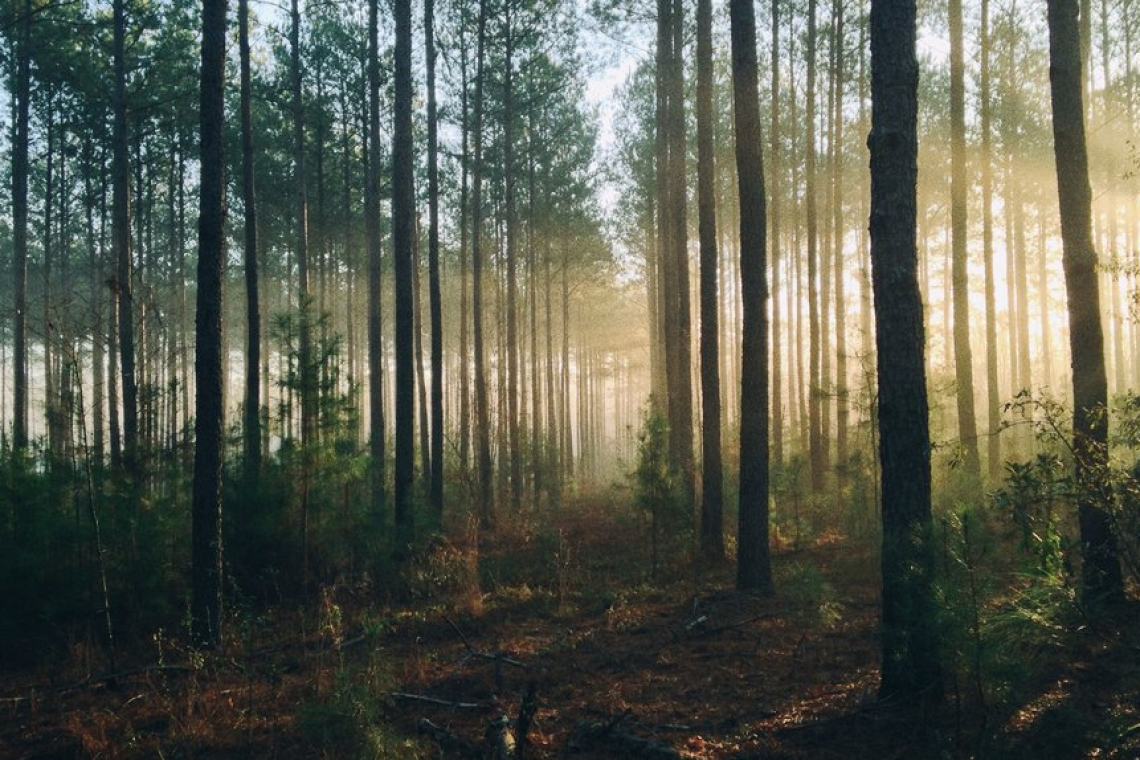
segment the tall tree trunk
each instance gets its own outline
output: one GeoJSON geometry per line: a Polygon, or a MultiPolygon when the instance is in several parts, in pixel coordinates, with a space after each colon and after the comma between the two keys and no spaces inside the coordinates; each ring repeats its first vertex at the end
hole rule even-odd
{"type": "Polygon", "coordinates": [[[422,482],[421,486],[423,495],[427,497],[430,486],[431,460],[431,447],[429,439],[428,398],[424,374],[423,328],[421,286],[422,265],[420,255],[420,217],[416,212],[414,228],[412,263],[413,330],[414,342],[413,348],[417,394],[418,434],[419,434],[422,482]]]}
{"type": "Polygon", "coordinates": [[[752,0],[730,0],[730,9],[735,135],[738,188],[740,200],[740,241],[743,317],[740,443],[740,470],[737,587],[771,593],[772,583],[768,538],[769,486],[768,379],[767,266],[765,246],[766,210],[759,110],[755,18],[752,0]]]}
{"type": "MultiPolygon", "coordinates": [[[[710,0],[697,0],[697,131],[698,153],[698,214],[700,258],[700,357],[702,416],[702,454],[701,551],[709,559],[721,559],[724,554],[723,527],[723,477],[721,455],[721,409],[719,372],[716,207],[714,186],[715,158],[712,123],[713,113],[712,9],[710,0]]],[[[753,47],[753,77],[755,73],[755,52],[753,47]]]]}
{"type": "Polygon", "coordinates": [[[459,362],[459,469],[464,478],[469,472],[470,433],[471,421],[470,396],[469,327],[470,323],[468,255],[469,247],[469,181],[469,91],[470,83],[468,78],[467,37],[463,35],[463,49],[460,55],[461,79],[461,138],[460,231],[459,267],[460,289],[459,362]]]}
{"type": "Polygon", "coordinates": [[[196,378],[195,455],[192,506],[192,585],[191,618],[194,637],[199,644],[211,647],[220,642],[222,605],[222,525],[221,504],[223,429],[222,274],[225,251],[225,120],[224,97],[227,0],[207,0],[203,1],[200,121],[200,163],[201,169],[195,367],[196,378]]]}
{"type": "Polygon", "coordinates": [[[483,127],[487,0],[479,0],[474,117],[474,151],[472,159],[472,295],[473,321],[476,453],[478,470],[478,511],[481,524],[486,528],[493,521],[492,490],[492,466],[490,449],[489,408],[484,356],[483,315],[482,188],[483,169],[482,165],[483,127]]]}
{"type": "MultiPolygon", "coordinates": [[[[301,447],[307,450],[309,445],[316,443],[318,434],[318,409],[316,367],[312,343],[312,302],[310,276],[307,167],[305,146],[304,109],[302,97],[302,71],[300,41],[301,16],[297,0],[291,0],[290,50],[294,154],[294,175],[296,200],[295,245],[298,268],[299,328],[299,349],[298,353],[301,413],[301,447]]],[[[303,498],[307,511],[307,494],[303,498]]],[[[307,493],[307,483],[301,486],[307,493]]]]}
{"type": "Polygon", "coordinates": [[[444,430],[442,335],[442,305],[440,285],[439,220],[439,196],[436,87],[435,79],[434,0],[424,0],[424,17],[425,52],[427,71],[428,192],[429,212],[428,262],[429,272],[429,304],[431,340],[431,467],[428,501],[437,523],[442,519],[443,501],[443,444],[444,430]]]}
{"type": "Polygon", "coordinates": [[[988,434],[987,457],[987,473],[991,486],[999,481],[1001,469],[1001,448],[1000,439],[1001,419],[998,374],[997,337],[996,286],[994,267],[993,223],[992,116],[990,73],[991,42],[989,20],[990,0],[981,0],[980,56],[980,92],[981,170],[983,233],[983,251],[986,327],[986,373],[988,434]]]}
{"type": "Polygon", "coordinates": [[[835,96],[833,122],[833,191],[832,202],[834,245],[834,275],[836,370],[836,430],[837,484],[840,495],[847,484],[848,458],[848,426],[849,408],[847,374],[846,312],[843,202],[844,198],[844,151],[843,138],[845,69],[844,64],[844,0],[835,0],[833,13],[836,52],[835,57],[835,96]]]}
{"type": "Polygon", "coordinates": [[[135,362],[134,317],[132,290],[132,256],[131,252],[129,184],[130,180],[129,151],[126,111],[127,107],[125,49],[126,21],[124,0],[114,0],[113,6],[114,30],[113,35],[114,83],[113,87],[112,238],[117,263],[118,335],[122,390],[123,421],[122,428],[122,463],[130,474],[137,477],[138,455],[138,391],[135,362]]]}
{"type": "Polygon", "coordinates": [[[396,377],[395,382],[395,464],[394,503],[398,554],[403,555],[414,539],[412,504],[414,482],[414,318],[413,279],[415,275],[413,258],[415,205],[413,181],[414,164],[412,131],[411,0],[394,0],[396,42],[394,64],[395,89],[392,168],[392,207],[394,256],[395,340],[396,377]]]}
{"type": "Polygon", "coordinates": [[[289,41],[292,114],[295,207],[295,248],[298,270],[298,373],[300,404],[300,432],[302,465],[300,489],[301,529],[303,583],[308,583],[309,561],[310,459],[319,434],[316,365],[312,343],[312,302],[310,276],[308,194],[300,38],[301,17],[298,0],[292,0],[289,41]]]}
{"type": "Polygon", "coordinates": [[[379,121],[380,75],[378,45],[378,0],[369,0],[368,58],[367,62],[368,100],[365,200],[365,230],[369,261],[368,315],[369,410],[370,432],[370,484],[372,509],[377,517],[382,517],[385,503],[385,429],[383,411],[383,340],[381,315],[382,295],[382,245],[380,229],[380,136],[379,121]]]}
{"type": "Polygon", "coordinates": [[[28,395],[27,300],[28,214],[29,139],[31,78],[30,74],[31,32],[33,9],[32,0],[25,0],[19,24],[19,35],[16,46],[15,118],[13,142],[12,175],[13,190],[12,201],[14,258],[13,262],[14,296],[13,332],[14,336],[14,388],[13,445],[16,452],[23,452],[29,443],[28,426],[29,408],[28,395]]]}
{"type": "Polygon", "coordinates": [[[941,670],[935,629],[932,580],[930,449],[922,305],[917,279],[916,217],[917,146],[917,109],[916,10],[914,0],[871,0],[872,129],[868,139],[871,159],[871,250],[878,360],[880,449],[882,473],[882,675],[880,695],[885,698],[932,700],[941,695],[941,670]]]}
{"type": "Polygon", "coordinates": [[[772,195],[770,214],[771,230],[770,243],[772,276],[771,280],[772,390],[771,401],[771,460],[780,465],[784,462],[783,445],[784,412],[783,407],[783,354],[781,348],[780,274],[781,256],[781,197],[783,176],[780,116],[780,75],[779,16],[780,0],[771,0],[771,134],[770,172],[772,195]]]}
{"type": "Polygon", "coordinates": [[[972,353],[970,344],[967,234],[967,190],[965,120],[965,75],[963,41],[962,0],[949,0],[951,56],[950,98],[951,124],[951,225],[952,247],[953,335],[959,441],[964,451],[964,473],[969,482],[969,493],[974,499],[980,496],[980,463],[978,454],[972,353]]]}
{"type": "Polygon", "coordinates": [[[1074,415],[1073,428],[1080,532],[1083,555],[1082,579],[1084,595],[1089,599],[1120,598],[1124,592],[1115,536],[1107,510],[1112,497],[1104,477],[1108,462],[1107,386],[1095,252],[1091,231],[1091,201],[1081,79],[1081,61],[1076,0],[1048,0],[1048,20],[1050,43],[1050,77],[1055,161],[1059,196],[1063,257],[1069,311],[1074,415]]]}
{"type": "Polygon", "coordinates": [[[657,0],[656,44],[655,53],[655,134],[654,139],[655,201],[657,239],[655,272],[657,281],[656,304],[664,382],[662,397],[652,399],[656,413],[670,414],[672,387],[668,376],[676,371],[670,367],[676,354],[669,344],[675,343],[676,312],[669,306],[674,288],[675,271],[670,256],[672,227],[666,220],[670,205],[669,161],[670,139],[668,69],[672,46],[672,0],[657,0]]]}
{"type": "Polygon", "coordinates": [[[686,194],[686,127],[683,64],[684,17],[682,0],[672,0],[672,47],[669,70],[669,112],[671,144],[669,154],[670,205],[667,218],[672,227],[670,238],[670,253],[675,271],[675,288],[673,305],[668,308],[676,311],[675,369],[670,396],[670,442],[673,458],[683,482],[685,496],[691,504],[695,497],[695,481],[693,439],[691,304],[691,292],[689,284],[688,229],[686,218],[687,201],[686,194]]]}
{"type": "Polygon", "coordinates": [[[89,256],[88,263],[91,279],[93,322],[91,335],[92,351],[92,388],[93,440],[94,458],[97,470],[101,471],[105,460],[105,429],[106,423],[104,410],[106,387],[104,370],[105,364],[105,348],[104,301],[100,296],[104,280],[102,239],[97,239],[95,223],[95,210],[98,202],[92,180],[95,175],[96,167],[92,140],[89,135],[83,142],[84,176],[84,195],[86,234],[89,256]]]}
{"type": "Polygon", "coordinates": [[[566,477],[572,479],[574,475],[574,445],[571,418],[570,385],[570,359],[569,342],[570,324],[568,271],[569,273],[569,245],[564,242],[562,249],[561,293],[562,297],[562,428],[564,435],[564,441],[562,445],[563,457],[566,464],[565,471],[566,477]]]}
{"type": "MultiPolygon", "coordinates": [[[[548,488],[552,504],[556,507],[560,504],[561,492],[560,441],[559,437],[560,431],[556,409],[554,346],[553,339],[552,282],[551,261],[553,257],[551,241],[552,234],[545,237],[543,262],[544,270],[544,301],[546,357],[547,445],[549,452],[548,488]]],[[[546,208],[549,212],[551,207],[549,193],[550,183],[546,182],[547,198],[546,208]]]]}
{"type": "Polygon", "coordinates": [[[517,235],[514,157],[514,103],[513,80],[514,31],[511,19],[511,7],[509,3],[504,5],[504,33],[503,114],[504,207],[506,242],[506,327],[507,403],[506,407],[510,470],[510,495],[512,510],[516,514],[521,506],[522,477],[519,412],[519,358],[517,290],[517,235]]]}
{"type": "Polygon", "coordinates": [[[258,475],[261,465],[261,437],[260,364],[261,360],[260,313],[257,261],[258,236],[253,157],[253,132],[251,110],[251,83],[248,0],[238,0],[239,32],[241,139],[242,161],[242,184],[244,215],[244,260],[247,309],[246,376],[244,406],[243,444],[247,478],[252,482],[258,475]]]}
{"type": "Polygon", "coordinates": [[[822,431],[822,397],[821,376],[822,354],[818,286],[818,246],[816,198],[816,11],[817,0],[808,0],[808,20],[806,44],[807,70],[805,118],[807,122],[805,173],[805,193],[807,236],[807,262],[809,329],[809,355],[808,402],[809,426],[809,459],[812,490],[819,492],[824,486],[826,454],[822,431]]]}
{"type": "Polygon", "coordinates": [[[538,307],[536,225],[536,175],[535,144],[537,137],[534,119],[535,108],[528,110],[528,135],[527,142],[528,164],[528,203],[527,300],[530,320],[529,329],[531,380],[531,424],[530,457],[532,480],[532,500],[535,510],[539,506],[543,485],[543,472],[541,384],[541,368],[538,351],[538,327],[537,323],[538,307]]]}

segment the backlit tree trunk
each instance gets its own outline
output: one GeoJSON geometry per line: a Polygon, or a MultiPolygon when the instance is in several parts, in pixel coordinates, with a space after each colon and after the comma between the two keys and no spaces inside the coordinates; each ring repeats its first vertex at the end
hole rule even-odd
{"type": "Polygon", "coordinates": [[[1108,465],[1107,386],[1096,259],[1091,230],[1091,203],[1081,78],[1081,61],[1076,0],[1048,0],[1048,20],[1050,43],[1050,77],[1055,161],[1058,184],[1065,278],[1068,300],[1074,417],[1073,428],[1080,534],[1083,558],[1082,579],[1084,594],[1091,599],[1123,596],[1123,583],[1117,552],[1116,540],[1107,510],[1111,499],[1104,473],[1108,465]]]}
{"type": "Polygon", "coordinates": [[[755,18],[752,0],[730,0],[735,134],[738,188],[740,200],[740,245],[743,315],[740,445],[740,477],[737,587],[771,593],[772,585],[768,539],[769,462],[768,404],[769,400],[768,362],[767,283],[765,240],[766,216],[759,108],[755,18]]]}
{"type": "Polygon", "coordinates": [[[882,677],[880,695],[885,698],[910,699],[938,698],[941,691],[941,672],[933,615],[933,558],[930,544],[931,514],[930,448],[922,305],[918,284],[916,235],[917,109],[916,10],[914,0],[871,0],[872,127],[868,140],[871,159],[871,251],[878,363],[880,451],[882,475],[882,677]]]}

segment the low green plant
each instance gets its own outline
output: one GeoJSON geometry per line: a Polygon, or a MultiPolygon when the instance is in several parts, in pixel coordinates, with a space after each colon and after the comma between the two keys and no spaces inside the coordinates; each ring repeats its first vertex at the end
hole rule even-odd
{"type": "Polygon", "coordinates": [[[329,691],[300,706],[297,716],[297,723],[301,736],[324,757],[349,758],[365,760],[397,757],[413,759],[433,756],[418,740],[402,735],[388,719],[389,694],[397,689],[398,681],[391,662],[378,647],[378,634],[383,625],[365,625],[367,656],[362,664],[351,665],[342,662],[335,674],[332,687],[329,691]]]}
{"type": "Polygon", "coordinates": [[[836,625],[842,618],[843,607],[833,586],[816,563],[808,561],[796,561],[781,572],[776,585],[792,605],[793,613],[809,626],[828,628],[836,625]]]}
{"type": "Polygon", "coordinates": [[[683,480],[670,460],[668,447],[669,435],[668,425],[663,416],[650,408],[643,415],[642,427],[638,435],[637,461],[633,475],[635,504],[650,517],[649,534],[651,546],[651,572],[655,578],[658,573],[662,549],[671,546],[679,540],[690,540],[693,527],[691,505],[683,490],[683,480]]]}

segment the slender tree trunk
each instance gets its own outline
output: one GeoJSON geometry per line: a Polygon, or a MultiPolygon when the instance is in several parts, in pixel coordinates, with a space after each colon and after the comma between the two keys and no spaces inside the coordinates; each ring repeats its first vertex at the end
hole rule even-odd
{"type": "Polygon", "coordinates": [[[261,433],[260,368],[261,356],[260,327],[260,310],[257,263],[258,235],[253,157],[253,131],[251,111],[251,83],[248,0],[239,0],[238,14],[239,20],[240,97],[242,165],[242,184],[244,215],[244,260],[247,309],[246,377],[244,407],[243,444],[247,478],[252,482],[258,475],[261,465],[261,433]]]}
{"type": "Polygon", "coordinates": [[[369,0],[368,58],[367,62],[368,100],[365,200],[365,230],[369,261],[368,315],[369,410],[370,428],[370,481],[372,509],[377,517],[382,516],[385,504],[385,427],[383,412],[383,340],[381,315],[382,297],[382,245],[380,229],[380,113],[379,109],[380,79],[378,44],[378,0],[369,0]]]}
{"type": "Polygon", "coordinates": [[[844,151],[843,138],[845,69],[844,64],[844,0],[835,0],[833,15],[836,44],[835,67],[835,96],[833,122],[834,162],[834,180],[832,202],[834,241],[834,275],[836,358],[836,428],[837,484],[841,496],[847,483],[848,461],[848,428],[849,406],[847,379],[846,311],[843,202],[844,198],[844,151]]]}
{"type": "Polygon", "coordinates": [[[670,419],[672,387],[669,378],[674,372],[676,311],[669,306],[674,286],[675,271],[670,256],[672,227],[666,221],[670,206],[669,160],[670,138],[668,70],[672,46],[671,28],[672,22],[672,0],[657,0],[656,48],[655,53],[655,123],[654,162],[656,195],[655,200],[657,238],[655,275],[657,282],[656,301],[660,339],[660,353],[663,360],[663,396],[654,399],[655,412],[664,414],[670,419]]]}
{"type": "Polygon", "coordinates": [[[414,345],[414,225],[415,205],[413,181],[414,164],[412,127],[411,0],[394,0],[396,43],[394,66],[395,91],[392,168],[392,203],[394,267],[396,391],[395,474],[394,503],[398,554],[404,555],[414,539],[412,504],[414,482],[414,412],[415,408],[414,345]]]}
{"type": "Polygon", "coordinates": [[[1026,221],[1025,204],[1019,194],[1014,206],[1015,248],[1016,252],[1015,271],[1018,306],[1018,318],[1016,330],[1019,347],[1018,352],[1019,368],[1018,373],[1022,380],[1022,387],[1031,388],[1034,382],[1031,370],[1031,359],[1029,343],[1029,300],[1027,268],[1028,264],[1028,250],[1025,227],[1026,221]]]}
{"type": "MultiPolygon", "coordinates": [[[[316,443],[318,434],[318,409],[316,367],[312,343],[312,302],[310,276],[307,172],[304,130],[304,109],[302,97],[302,69],[300,43],[301,16],[297,0],[292,0],[290,36],[294,155],[294,175],[296,199],[295,244],[298,265],[299,331],[299,350],[298,354],[301,410],[301,442],[304,449],[316,443]]],[[[304,497],[307,511],[307,493],[304,497]]],[[[307,492],[307,484],[301,488],[307,492]]]]}
{"type": "Polygon", "coordinates": [[[134,319],[132,288],[132,258],[131,249],[129,191],[130,169],[126,111],[127,105],[125,55],[125,41],[126,29],[125,0],[113,0],[114,25],[113,42],[114,54],[112,191],[112,238],[117,263],[118,335],[122,390],[123,422],[122,429],[122,463],[129,473],[137,477],[138,415],[138,391],[135,362],[134,319]]]}
{"type": "MultiPolygon", "coordinates": [[[[548,488],[553,506],[557,507],[560,503],[561,494],[560,439],[560,431],[556,409],[554,346],[553,339],[552,284],[551,260],[553,256],[551,242],[552,235],[545,236],[543,264],[544,268],[544,301],[545,323],[547,417],[547,445],[549,452],[548,488]]],[[[546,207],[549,212],[551,206],[548,194],[546,207]]],[[[551,185],[547,182],[548,193],[551,185]]]]}
{"type": "Polygon", "coordinates": [[[201,166],[195,368],[196,379],[195,454],[192,508],[192,586],[191,615],[194,637],[199,644],[212,647],[220,643],[222,604],[222,523],[221,504],[223,429],[222,277],[225,242],[225,120],[224,97],[226,30],[226,0],[204,0],[203,19],[200,118],[200,148],[201,166]]]}
{"type": "Polygon", "coordinates": [[[533,505],[536,511],[539,505],[543,486],[542,419],[541,394],[541,367],[538,356],[538,327],[537,322],[538,308],[536,224],[535,208],[536,202],[536,179],[535,142],[537,138],[533,106],[528,112],[528,222],[527,301],[529,309],[529,325],[531,381],[531,427],[530,454],[532,478],[532,495],[533,505]]]}
{"type": "MultiPolygon", "coordinates": [[[[700,355],[702,418],[702,452],[701,551],[709,559],[721,559],[724,554],[723,527],[723,477],[721,457],[721,409],[719,372],[716,208],[714,184],[715,172],[715,157],[712,128],[713,110],[712,9],[710,0],[697,0],[697,94],[698,202],[700,261],[700,355]]],[[[753,73],[755,77],[755,52],[753,47],[753,73]]]]}
{"type": "Polygon", "coordinates": [[[1104,473],[1108,465],[1107,385],[1095,253],[1091,231],[1091,202],[1081,80],[1081,61],[1076,0],[1048,0],[1048,21],[1050,41],[1050,75],[1054,146],[1059,197],[1063,256],[1070,325],[1074,417],[1073,428],[1080,531],[1083,554],[1082,578],[1084,595],[1089,599],[1120,598],[1124,593],[1115,534],[1107,511],[1111,498],[1104,473]]]}
{"type": "Polygon", "coordinates": [[[730,13],[737,173],[740,202],[740,242],[743,314],[740,452],[740,478],[737,587],[771,593],[772,583],[768,537],[769,486],[768,381],[767,265],[765,247],[766,210],[759,110],[755,18],[752,0],[730,0],[730,13]]]}
{"type": "Polygon", "coordinates": [[[569,342],[570,324],[568,271],[569,273],[569,245],[564,242],[562,249],[562,270],[561,274],[562,314],[562,427],[565,438],[562,448],[564,460],[566,464],[566,477],[572,479],[574,475],[574,445],[571,421],[570,394],[570,359],[569,342]]]}
{"type": "Polygon", "coordinates": [[[437,523],[442,520],[444,471],[443,462],[444,412],[443,405],[442,305],[440,285],[439,220],[439,195],[436,87],[435,79],[434,0],[424,0],[424,17],[425,51],[427,71],[428,190],[429,212],[428,260],[429,274],[429,313],[431,337],[431,468],[428,501],[437,523]]]}
{"type": "Polygon", "coordinates": [[[514,156],[514,32],[511,19],[511,7],[509,3],[504,6],[503,140],[504,182],[505,188],[504,209],[506,233],[506,328],[507,402],[506,407],[510,470],[510,495],[512,511],[517,514],[521,506],[522,477],[519,411],[519,363],[517,271],[517,235],[514,156]]]}
{"type": "Polygon", "coordinates": [[[470,323],[468,255],[469,249],[469,135],[470,131],[468,62],[466,46],[467,38],[463,35],[464,49],[460,55],[461,77],[461,145],[460,224],[459,273],[460,283],[459,368],[459,469],[465,478],[469,471],[470,433],[471,420],[470,395],[469,327],[470,323]]]}
{"type": "Polygon", "coordinates": [[[770,215],[771,230],[770,243],[772,276],[771,280],[772,390],[771,403],[771,460],[780,465],[784,460],[783,430],[784,426],[783,395],[783,357],[781,339],[780,280],[779,276],[781,261],[781,197],[783,176],[780,116],[780,75],[779,16],[780,0],[771,0],[771,7],[771,136],[770,169],[772,196],[770,215]]]}
{"type": "Polygon", "coordinates": [[[817,0],[808,0],[806,99],[805,114],[807,125],[806,135],[805,188],[807,239],[807,260],[809,331],[809,355],[808,402],[809,426],[809,458],[812,490],[819,492],[824,486],[826,454],[822,431],[822,400],[821,374],[822,354],[818,286],[818,252],[816,182],[816,14],[817,0]]]}
{"type": "Polygon", "coordinates": [[[93,319],[91,336],[92,350],[92,383],[93,445],[96,468],[100,473],[105,462],[105,432],[106,422],[104,409],[106,389],[105,376],[105,347],[104,302],[100,296],[104,280],[102,239],[97,240],[95,218],[97,199],[92,183],[96,166],[92,140],[89,135],[83,142],[84,162],[84,198],[87,246],[89,254],[88,265],[90,269],[93,319]]]}
{"type": "Polygon", "coordinates": [[[949,0],[951,55],[950,107],[951,113],[951,222],[952,248],[953,334],[959,441],[964,451],[964,473],[969,482],[971,496],[977,498],[980,494],[981,475],[977,439],[972,351],[970,343],[969,286],[967,268],[967,189],[965,119],[965,77],[962,8],[962,0],[949,0]]]}
{"type": "Polygon", "coordinates": [[[676,282],[672,309],[676,309],[675,372],[671,393],[670,437],[674,461],[682,478],[686,497],[692,502],[695,498],[695,478],[693,437],[691,303],[691,291],[689,285],[688,230],[686,218],[687,201],[686,196],[686,128],[683,65],[684,14],[682,0],[672,0],[672,48],[669,70],[669,112],[671,145],[669,153],[669,179],[671,186],[668,222],[672,225],[670,255],[674,263],[676,282]]]}
{"type": "Polygon", "coordinates": [[[999,481],[1001,469],[1001,451],[1000,438],[1001,420],[998,375],[996,289],[994,266],[993,224],[992,117],[990,69],[991,39],[989,21],[990,0],[982,0],[980,40],[980,92],[981,170],[983,233],[983,251],[986,327],[986,370],[988,431],[987,462],[988,479],[992,486],[999,481]]]}
{"type": "Polygon", "coordinates": [[[917,279],[916,214],[917,149],[917,109],[916,10],[914,0],[871,0],[872,129],[869,138],[872,183],[870,227],[877,342],[882,482],[882,677],[880,695],[885,698],[935,700],[941,693],[941,672],[933,612],[933,557],[929,537],[931,527],[930,452],[922,306],[917,279]]]}
{"type": "Polygon", "coordinates": [[[19,35],[16,46],[15,118],[13,142],[12,174],[13,190],[12,201],[14,258],[13,262],[14,298],[13,330],[14,336],[14,387],[13,444],[16,451],[22,453],[29,443],[28,426],[29,408],[28,395],[27,300],[28,214],[29,139],[31,78],[30,74],[31,32],[33,9],[32,0],[24,0],[19,26],[19,35]]]}
{"type": "Polygon", "coordinates": [[[478,511],[482,525],[487,528],[493,520],[492,491],[492,466],[490,449],[489,408],[484,356],[483,317],[482,185],[483,173],[482,161],[484,94],[484,73],[487,13],[486,0],[479,0],[474,117],[474,153],[472,159],[472,280],[474,364],[476,453],[478,470],[478,511]]]}
{"type": "Polygon", "coordinates": [[[428,497],[430,486],[431,460],[431,447],[429,439],[429,402],[424,371],[423,330],[421,284],[422,267],[420,253],[419,216],[416,212],[414,230],[412,264],[412,278],[414,357],[417,397],[417,405],[419,444],[419,451],[421,460],[422,494],[428,497]]]}

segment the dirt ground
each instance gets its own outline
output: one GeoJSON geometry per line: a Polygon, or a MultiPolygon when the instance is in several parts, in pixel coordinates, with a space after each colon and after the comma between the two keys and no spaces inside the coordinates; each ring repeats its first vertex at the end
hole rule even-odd
{"type": "Polygon", "coordinates": [[[528,714],[524,758],[934,758],[938,757],[1051,758],[1140,758],[1139,636],[1120,630],[1090,632],[1085,657],[1049,669],[1033,701],[1002,710],[977,704],[956,676],[950,676],[945,700],[935,705],[885,705],[875,701],[878,677],[877,604],[873,545],[829,536],[800,549],[780,547],[774,559],[778,593],[767,599],[733,591],[730,567],[670,567],[651,577],[643,525],[595,511],[536,521],[528,528],[484,538],[476,551],[474,538],[438,543],[410,583],[417,595],[406,603],[381,605],[367,580],[328,586],[314,605],[265,609],[239,618],[224,651],[196,654],[162,631],[138,642],[113,665],[94,647],[77,640],[52,663],[29,661],[26,667],[0,674],[0,758],[162,758],[487,757],[507,751],[500,727],[528,714]]]}

